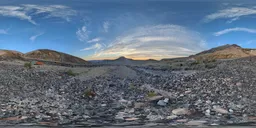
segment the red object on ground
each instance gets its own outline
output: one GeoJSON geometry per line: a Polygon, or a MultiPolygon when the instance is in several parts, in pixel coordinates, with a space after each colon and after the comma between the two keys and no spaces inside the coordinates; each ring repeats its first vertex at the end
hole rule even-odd
{"type": "Polygon", "coordinates": [[[37,61],[35,64],[36,65],[43,65],[45,63],[37,61]]]}

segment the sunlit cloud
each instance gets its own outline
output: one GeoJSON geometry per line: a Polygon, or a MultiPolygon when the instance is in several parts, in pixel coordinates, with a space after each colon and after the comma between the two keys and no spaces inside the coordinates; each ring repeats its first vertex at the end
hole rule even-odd
{"type": "Polygon", "coordinates": [[[66,6],[60,5],[29,5],[25,4],[27,5],[13,6],[0,6],[0,16],[11,17],[18,18],[22,20],[26,20],[31,23],[35,25],[37,25],[36,20],[35,22],[32,18],[40,14],[44,14],[46,15],[42,18],[49,18],[54,17],[64,19],[67,21],[70,21],[70,17],[76,15],[76,11],[66,6]]]}
{"type": "Polygon", "coordinates": [[[98,42],[102,40],[100,37],[96,37],[98,38],[94,38],[86,42],[91,43],[98,42]]]}
{"type": "Polygon", "coordinates": [[[255,15],[256,13],[256,9],[254,8],[237,7],[233,7],[233,8],[224,9],[212,14],[206,16],[203,20],[205,22],[210,22],[214,20],[221,19],[228,19],[227,23],[232,23],[232,22],[237,20],[244,16],[253,15],[255,15]]]}
{"type": "Polygon", "coordinates": [[[224,34],[226,34],[232,32],[245,32],[252,33],[256,33],[256,29],[242,28],[237,27],[235,28],[231,28],[219,31],[219,32],[214,33],[215,36],[220,36],[224,34]]]}
{"type": "Polygon", "coordinates": [[[87,57],[86,59],[99,59],[110,58],[114,59],[120,56],[124,56],[135,59],[139,59],[143,58],[147,59],[151,58],[152,59],[158,59],[167,58],[182,57],[194,54],[203,50],[205,50],[205,41],[201,38],[199,33],[190,30],[184,27],[176,25],[156,25],[158,26],[153,26],[139,27],[131,30],[118,37],[103,50],[98,52],[92,56],[87,57]]]}
{"type": "Polygon", "coordinates": [[[103,46],[101,44],[97,43],[91,46],[80,50],[81,51],[95,50],[100,50],[103,46]]]}
{"type": "Polygon", "coordinates": [[[39,33],[39,34],[31,36],[29,39],[33,42],[40,36],[44,34],[45,33],[39,33]]]}

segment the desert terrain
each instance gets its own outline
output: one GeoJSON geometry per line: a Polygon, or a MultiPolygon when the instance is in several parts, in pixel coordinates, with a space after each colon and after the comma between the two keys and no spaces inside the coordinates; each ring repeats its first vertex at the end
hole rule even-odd
{"type": "Polygon", "coordinates": [[[127,126],[149,126],[147,127],[158,126],[234,126],[255,125],[256,119],[256,88],[255,84],[256,80],[256,58],[252,49],[244,49],[235,45],[227,45],[213,49],[188,57],[174,59],[150,60],[137,61],[122,57],[116,60],[105,60],[93,62],[86,61],[70,56],[48,51],[25,54],[1,51],[0,72],[0,126],[7,126],[11,125],[27,127],[28,126],[85,126],[89,127],[112,126],[118,127],[127,126]],[[44,65],[34,65],[30,63],[33,60],[43,60],[44,65]]]}

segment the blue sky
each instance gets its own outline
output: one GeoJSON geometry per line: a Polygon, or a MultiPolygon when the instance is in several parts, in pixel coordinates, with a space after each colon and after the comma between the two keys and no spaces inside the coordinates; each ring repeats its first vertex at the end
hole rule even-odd
{"type": "Polygon", "coordinates": [[[64,0],[0,0],[0,49],[7,49],[20,51],[24,53],[38,49],[51,49],[71,54],[88,60],[107,59],[113,59],[122,56],[135,59],[147,59],[151,58],[155,59],[179,57],[191,55],[210,48],[226,44],[237,44],[243,47],[250,48],[255,48],[256,44],[256,1],[252,0],[184,0],[74,0],[70,1],[64,0]]]}

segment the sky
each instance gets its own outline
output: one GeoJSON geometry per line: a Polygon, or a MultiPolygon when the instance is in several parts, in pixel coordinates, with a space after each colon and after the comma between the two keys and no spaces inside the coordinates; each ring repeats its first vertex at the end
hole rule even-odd
{"type": "Polygon", "coordinates": [[[246,48],[256,48],[256,0],[0,0],[0,49],[16,50],[24,53],[38,49],[50,49],[74,55],[87,60],[114,59],[123,56],[134,59],[156,59],[181,57],[188,56],[215,47],[227,44],[236,44],[246,48]]]}

